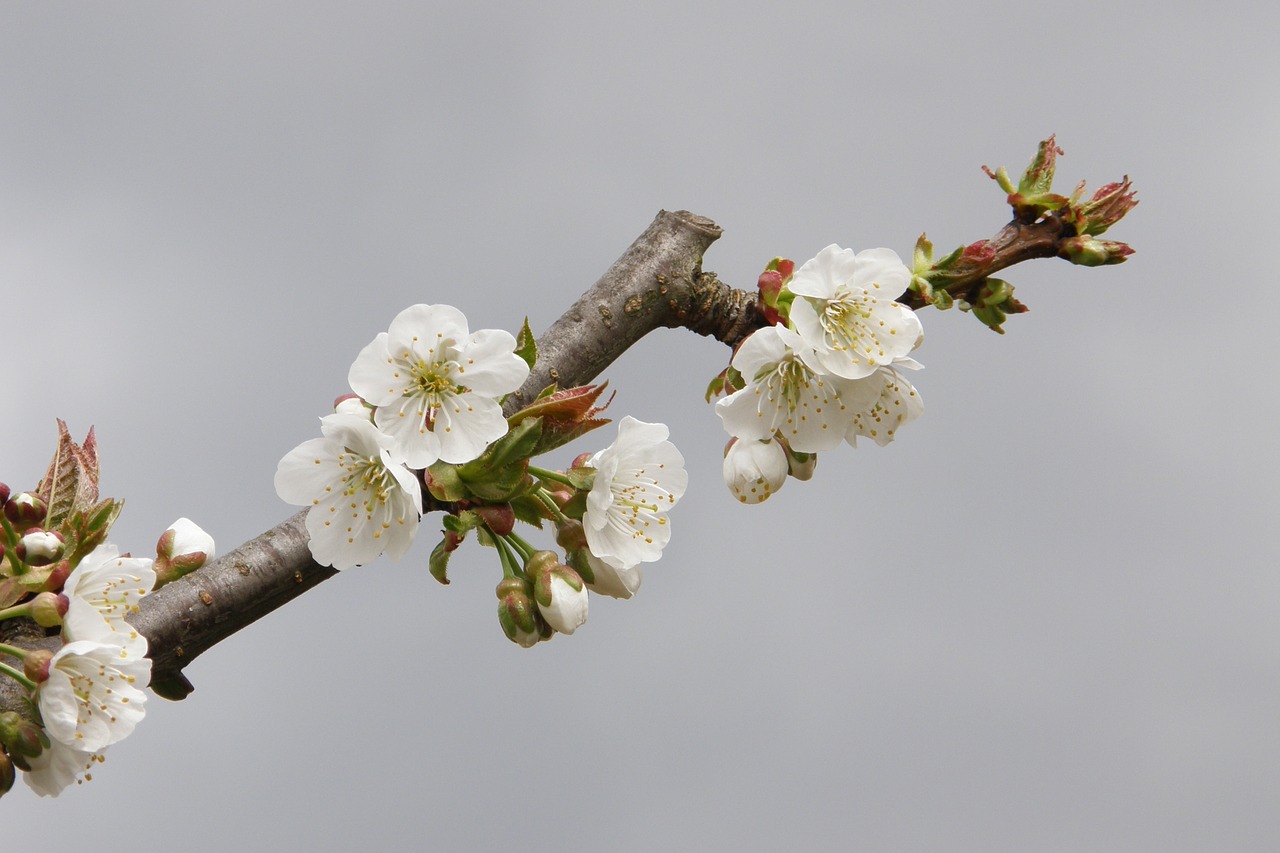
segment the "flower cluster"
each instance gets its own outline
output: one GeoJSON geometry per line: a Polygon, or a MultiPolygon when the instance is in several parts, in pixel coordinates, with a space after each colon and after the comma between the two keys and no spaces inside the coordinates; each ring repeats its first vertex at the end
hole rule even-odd
{"type": "Polygon", "coordinates": [[[908,287],[912,274],[891,249],[872,249],[856,253],[832,244],[797,269],[791,262],[777,259],[760,279],[764,314],[775,323],[753,332],[738,348],[722,383],[732,392],[715,406],[731,439],[724,461],[724,479],[731,492],[743,503],[761,503],[782,486],[788,475],[808,479],[815,454],[866,436],[881,446],[893,440],[899,427],[922,413],[922,400],[900,370],[921,367],[909,355],[922,341],[922,327],[915,313],[893,299],[908,287]]]}
{"type": "Polygon", "coordinates": [[[426,508],[444,511],[443,537],[431,555],[431,573],[446,584],[449,558],[469,533],[498,552],[504,575],[497,588],[500,624],[509,639],[527,648],[558,633],[571,634],[586,620],[589,592],[627,599],[639,588],[642,563],[658,560],[671,532],[665,515],[684,493],[688,478],[665,426],[623,417],[615,444],[558,471],[533,466],[530,460],[607,423],[596,404],[604,386],[544,390],[531,404],[507,417],[501,402],[523,384],[536,360],[536,348],[526,322],[519,339],[499,329],[470,333],[463,313],[447,305],[415,305],[405,310],[359,354],[347,377],[353,394],[338,399],[334,413],[321,419],[321,437],[304,442],[281,458],[275,478],[277,493],[288,502],[309,507],[306,520],[312,555],[320,563],[343,569],[367,563],[384,553],[396,559],[409,550],[426,508]],[[514,529],[515,521],[553,526],[565,558],[527,543],[514,529]]]}
{"type": "Polygon", "coordinates": [[[91,767],[102,760],[106,749],[129,736],[144,716],[151,669],[146,639],[125,620],[138,610],[139,600],[157,586],[198,568],[214,556],[213,538],[187,519],[180,519],[159,538],[156,559],[125,556],[105,539],[121,505],[113,500],[97,500],[98,461],[92,432],[82,446],[74,444],[59,421],[63,439],[47,476],[35,491],[11,495],[7,486],[0,485],[0,619],[29,618],[58,638],[57,650],[20,648],[0,643],[0,655],[21,662],[21,669],[0,662],[0,674],[19,681],[30,693],[35,719],[26,719],[11,710],[0,715],[0,795],[12,785],[15,769],[22,769],[28,785],[41,796],[55,796],[71,784],[88,778],[91,767]]]}

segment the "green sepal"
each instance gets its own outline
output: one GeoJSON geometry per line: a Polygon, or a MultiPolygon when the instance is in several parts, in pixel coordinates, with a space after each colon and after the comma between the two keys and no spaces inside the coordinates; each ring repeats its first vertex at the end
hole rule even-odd
{"type": "Polygon", "coordinates": [[[527,417],[511,426],[507,433],[495,442],[476,460],[462,466],[459,472],[464,480],[474,475],[473,470],[503,468],[534,456],[543,432],[543,422],[541,417],[527,417]],[[475,469],[476,463],[481,463],[475,469]]]}
{"type": "Polygon", "coordinates": [[[453,549],[447,548],[447,539],[442,539],[434,548],[429,558],[429,570],[432,576],[441,584],[446,585],[450,583],[447,573],[447,565],[453,549]]]}
{"type": "Polygon", "coordinates": [[[568,517],[580,521],[584,517],[587,506],[587,491],[576,491],[572,497],[564,504],[561,507],[561,512],[568,517]]]}
{"type": "Polygon", "coordinates": [[[537,356],[536,340],[531,331],[529,324],[528,317],[526,316],[522,327],[517,337],[516,342],[515,354],[525,361],[528,366],[532,370],[536,362],[537,356]]]}
{"type": "Polygon", "coordinates": [[[452,503],[466,498],[469,493],[459,474],[456,466],[452,464],[438,461],[426,469],[423,473],[423,479],[428,492],[438,501],[446,503],[452,503]]]}
{"type": "Polygon", "coordinates": [[[523,495],[508,502],[517,520],[540,529],[543,527],[543,520],[551,517],[544,503],[531,495],[523,495]]]}
{"type": "Polygon", "coordinates": [[[563,473],[574,489],[579,492],[589,492],[593,485],[596,473],[596,469],[588,466],[571,468],[563,473]]]}
{"type": "Polygon", "coordinates": [[[706,402],[711,404],[713,397],[721,395],[728,395],[742,389],[745,385],[741,373],[730,365],[713,379],[708,385],[705,395],[706,402]]]}
{"type": "Polygon", "coordinates": [[[472,510],[463,510],[456,513],[445,514],[442,523],[446,531],[461,536],[471,530],[482,527],[484,522],[483,518],[472,510]]]}

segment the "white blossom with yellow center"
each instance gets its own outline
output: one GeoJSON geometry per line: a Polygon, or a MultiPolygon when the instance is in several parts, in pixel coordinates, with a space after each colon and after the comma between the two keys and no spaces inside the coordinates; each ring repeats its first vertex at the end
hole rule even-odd
{"type": "Polygon", "coordinates": [[[809,453],[832,449],[843,441],[856,412],[871,405],[876,391],[854,381],[823,373],[813,352],[794,331],[780,326],[769,326],[753,332],[739,347],[731,362],[747,382],[744,388],[717,402],[716,410],[729,434],[743,440],[766,441],[780,435],[797,451],[809,453]]]}
{"type": "Polygon", "coordinates": [[[384,552],[397,559],[409,549],[417,530],[421,512],[421,487],[417,478],[392,451],[393,439],[380,431],[365,417],[336,413],[321,419],[322,438],[310,440],[293,449],[280,461],[275,478],[276,491],[285,502],[312,507],[306,518],[312,556],[318,563],[343,569],[368,563],[384,552]]]}
{"type": "Polygon", "coordinates": [[[831,244],[796,270],[786,287],[797,297],[790,308],[790,321],[805,343],[812,348],[821,371],[850,379],[866,378],[880,368],[907,357],[922,339],[922,325],[913,311],[894,300],[906,290],[912,275],[893,250],[881,248],[856,252],[831,244]]]}
{"type": "Polygon", "coordinates": [[[617,440],[607,448],[594,454],[586,464],[596,469],[595,480],[588,495],[583,524],[589,552],[615,569],[630,569],[643,562],[657,561],[670,537],[670,528],[665,513],[676,504],[687,488],[688,478],[681,453],[668,439],[669,429],[662,423],[647,423],[627,415],[620,421],[617,440]]]}
{"type": "Polygon", "coordinates": [[[530,372],[527,363],[513,352],[517,341],[504,330],[483,330],[469,334],[466,317],[453,306],[417,304],[404,310],[392,322],[388,332],[380,334],[362,350],[349,371],[350,388],[375,407],[374,424],[395,440],[395,449],[410,468],[423,469],[440,460],[450,463],[465,463],[478,457],[490,443],[505,435],[508,426],[497,399],[519,388],[530,372]]]}
{"type": "MultiPolygon", "coordinates": [[[[893,440],[899,427],[919,417],[923,412],[923,402],[918,392],[895,367],[881,367],[876,373],[858,382],[867,383],[879,391],[871,405],[856,413],[846,436],[847,443],[856,446],[857,436],[869,437],[881,447],[893,440]]],[[[915,363],[908,359],[905,363],[915,363]]]]}
{"type": "Polygon", "coordinates": [[[130,658],[120,644],[80,640],[63,645],[50,661],[47,680],[40,684],[37,693],[38,703],[46,731],[51,738],[77,750],[92,753],[118,742],[129,735],[145,714],[146,695],[142,689],[149,682],[151,662],[148,658],[130,658]]]}
{"type": "Polygon", "coordinates": [[[63,621],[63,636],[66,641],[87,640],[119,643],[130,658],[144,658],[147,652],[147,640],[125,620],[137,611],[140,598],[151,591],[157,579],[152,560],[147,558],[120,557],[116,545],[104,543],[85,556],[67,578],[63,590],[69,602],[63,621]]]}

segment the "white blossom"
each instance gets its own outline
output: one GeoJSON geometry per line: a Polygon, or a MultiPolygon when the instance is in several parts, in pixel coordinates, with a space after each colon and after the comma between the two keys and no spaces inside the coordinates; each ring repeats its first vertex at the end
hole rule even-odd
{"type": "Polygon", "coordinates": [[[797,296],[790,309],[790,320],[801,337],[814,351],[821,371],[850,379],[866,377],[877,369],[907,356],[919,343],[923,334],[920,322],[915,313],[895,300],[908,286],[912,274],[891,249],[871,249],[856,253],[832,243],[796,270],[786,287],[797,296]]]}
{"type": "Polygon", "coordinates": [[[37,691],[38,704],[46,731],[51,738],[75,749],[92,753],[118,742],[129,735],[145,713],[146,694],[141,690],[149,681],[151,662],[148,658],[131,658],[123,646],[116,643],[78,640],[63,645],[50,661],[47,680],[41,683],[37,691]]]}
{"type": "Polygon", "coordinates": [[[716,410],[729,434],[744,440],[766,441],[779,434],[797,451],[809,453],[832,449],[843,440],[856,411],[872,404],[871,390],[853,381],[825,374],[817,364],[813,350],[792,330],[779,326],[768,326],[752,333],[739,347],[732,360],[732,366],[745,378],[745,387],[716,403],[716,410]]]}
{"type": "Polygon", "coordinates": [[[140,598],[151,591],[156,580],[152,559],[145,558],[120,557],[117,547],[105,542],[85,556],[67,578],[62,591],[68,597],[68,609],[63,619],[63,638],[68,641],[87,640],[118,643],[130,659],[145,658],[148,641],[126,621],[127,617],[136,612],[140,598]]]}
{"type": "Polygon", "coordinates": [[[923,412],[923,402],[918,392],[895,367],[882,367],[875,373],[860,382],[868,383],[878,391],[873,403],[856,413],[846,435],[847,443],[856,446],[857,436],[869,437],[879,445],[884,446],[893,440],[899,427],[919,417],[923,412]]]}
{"type": "Polygon", "coordinates": [[[740,502],[752,504],[761,503],[782,487],[788,475],[789,466],[786,452],[780,442],[772,438],[765,441],[750,439],[734,439],[726,453],[723,465],[723,477],[727,487],[740,502]]]}
{"type": "Polygon", "coordinates": [[[307,441],[292,450],[280,461],[275,478],[276,491],[285,502],[312,507],[306,519],[312,555],[319,563],[341,569],[368,563],[384,552],[395,559],[403,556],[413,542],[421,512],[421,487],[416,476],[405,467],[401,458],[392,453],[393,439],[379,431],[366,417],[335,413],[321,419],[322,438],[307,441]]]}
{"type": "Polygon", "coordinates": [[[589,551],[610,566],[622,569],[657,560],[670,537],[670,528],[665,514],[685,492],[688,479],[682,455],[668,439],[669,431],[665,425],[648,423],[626,416],[621,420],[617,439],[611,446],[593,455],[586,464],[596,469],[595,480],[589,493],[583,523],[589,551]]]}
{"type": "Polygon", "coordinates": [[[38,795],[44,797],[55,797],[73,783],[90,780],[93,765],[104,760],[103,751],[90,752],[66,745],[52,738],[49,745],[37,757],[27,759],[30,769],[22,775],[28,786],[38,795]]]}
{"type": "Polygon", "coordinates": [[[438,460],[462,464],[479,456],[490,443],[503,436],[509,428],[497,399],[519,388],[530,372],[527,363],[513,352],[517,342],[506,330],[483,330],[469,334],[466,317],[453,306],[418,304],[403,310],[392,322],[388,332],[380,334],[362,350],[348,373],[351,388],[376,409],[373,416],[377,427],[395,439],[395,448],[410,468],[426,468],[438,460]]]}

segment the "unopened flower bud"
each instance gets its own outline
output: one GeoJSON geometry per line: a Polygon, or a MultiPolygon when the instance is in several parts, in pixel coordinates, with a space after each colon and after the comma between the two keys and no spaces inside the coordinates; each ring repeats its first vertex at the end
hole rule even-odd
{"type": "Polygon", "coordinates": [[[8,500],[11,493],[10,488],[7,484],[0,482],[0,506],[3,506],[8,500]]]}
{"type": "Polygon", "coordinates": [[[213,538],[195,523],[184,517],[179,519],[164,532],[157,543],[157,555],[153,566],[157,575],[156,587],[172,581],[200,568],[215,556],[215,547],[213,538]]]}
{"type": "Polygon", "coordinates": [[[47,514],[48,508],[45,500],[30,492],[23,492],[9,498],[4,505],[4,514],[15,527],[23,530],[43,523],[47,514]]]}
{"type": "Polygon", "coordinates": [[[62,535],[55,531],[48,531],[38,528],[32,528],[25,533],[14,548],[16,556],[31,566],[43,566],[60,559],[63,553],[64,543],[62,535]]]}
{"type": "Polygon", "coordinates": [[[784,485],[788,472],[787,455],[777,440],[759,441],[734,438],[726,449],[723,466],[723,478],[726,485],[734,496],[743,503],[757,504],[762,502],[784,485]]]}
{"type": "Polygon", "coordinates": [[[1089,266],[1097,266],[1121,263],[1133,252],[1132,248],[1121,242],[1098,240],[1091,236],[1081,235],[1064,241],[1058,255],[1074,264],[1089,266]]]}
{"type": "Polygon", "coordinates": [[[45,591],[38,593],[31,601],[29,606],[31,618],[40,626],[48,628],[60,626],[69,606],[69,600],[65,594],[45,591]]]}
{"type": "Polygon", "coordinates": [[[23,658],[23,668],[25,676],[38,684],[45,682],[48,678],[50,663],[54,656],[53,652],[41,649],[28,652],[23,658]]]}
{"type": "Polygon", "coordinates": [[[0,752],[7,751],[20,766],[25,765],[24,759],[38,757],[48,745],[48,738],[40,727],[13,711],[0,712],[0,752]]]}
{"type": "Polygon", "coordinates": [[[560,633],[571,634],[586,621],[588,608],[588,592],[583,579],[570,567],[560,563],[556,555],[549,551],[534,552],[528,563],[527,570],[534,587],[534,598],[542,616],[550,626],[560,633]]]}
{"type": "Polygon", "coordinates": [[[346,394],[338,397],[334,400],[333,407],[334,413],[341,414],[353,414],[368,418],[372,416],[372,409],[356,394],[346,394]]]}
{"type": "Polygon", "coordinates": [[[519,578],[505,578],[495,589],[500,602],[498,613],[499,622],[507,638],[525,648],[529,648],[551,635],[551,629],[540,616],[533,598],[533,586],[529,581],[519,578]]]}

